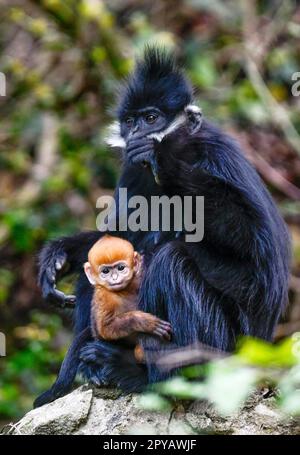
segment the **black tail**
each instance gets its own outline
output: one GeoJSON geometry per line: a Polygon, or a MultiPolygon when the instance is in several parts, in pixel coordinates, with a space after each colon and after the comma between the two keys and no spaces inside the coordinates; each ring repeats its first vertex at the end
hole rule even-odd
{"type": "Polygon", "coordinates": [[[73,383],[75,379],[79,364],[80,360],[79,357],[80,351],[86,341],[88,341],[91,337],[91,330],[89,326],[76,335],[69,349],[60,369],[59,374],[55,382],[51,388],[47,391],[40,395],[34,402],[34,407],[36,408],[53,401],[56,399],[65,395],[70,391],[73,383]]]}

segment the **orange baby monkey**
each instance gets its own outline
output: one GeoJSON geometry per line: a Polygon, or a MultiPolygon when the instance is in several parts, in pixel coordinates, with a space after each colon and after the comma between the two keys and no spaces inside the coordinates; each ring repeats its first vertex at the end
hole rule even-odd
{"type": "MultiPolygon", "coordinates": [[[[134,249],[131,243],[121,238],[106,235],[93,245],[88,254],[88,261],[84,265],[84,270],[89,281],[94,287],[94,293],[92,301],[91,322],[93,336],[96,338],[100,337],[106,340],[117,340],[123,338],[128,342],[136,344],[137,333],[146,333],[158,336],[169,341],[171,337],[171,325],[167,322],[160,319],[152,314],[137,310],[138,294],[140,283],[142,264],[141,256],[134,249]]],[[[142,349],[138,344],[135,348],[135,356],[138,361],[142,361],[144,356],[142,349]]]]}

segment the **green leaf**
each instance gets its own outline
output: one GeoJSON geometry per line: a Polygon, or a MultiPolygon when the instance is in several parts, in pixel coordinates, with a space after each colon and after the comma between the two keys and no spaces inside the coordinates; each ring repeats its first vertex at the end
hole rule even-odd
{"type": "Polygon", "coordinates": [[[273,345],[262,340],[249,338],[245,338],[238,349],[237,358],[248,364],[266,367],[286,367],[295,365],[298,361],[295,349],[295,340],[291,338],[287,338],[279,344],[273,345]]]}
{"type": "Polygon", "coordinates": [[[163,383],[157,384],[154,388],[160,392],[160,393],[173,396],[177,398],[186,399],[198,399],[205,398],[206,394],[205,390],[206,386],[202,383],[196,382],[190,382],[183,378],[177,377],[163,383]]]}
{"type": "Polygon", "coordinates": [[[214,362],[211,366],[206,382],[207,390],[207,399],[214,404],[218,412],[224,415],[228,415],[238,410],[238,409],[244,402],[252,391],[257,379],[257,373],[254,369],[238,366],[233,359],[227,359],[223,361],[214,362]]]}

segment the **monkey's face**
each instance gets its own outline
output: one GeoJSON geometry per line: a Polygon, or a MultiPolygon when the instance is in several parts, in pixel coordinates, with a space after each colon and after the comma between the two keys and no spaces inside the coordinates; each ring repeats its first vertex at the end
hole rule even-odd
{"type": "Polygon", "coordinates": [[[103,264],[97,264],[93,262],[86,262],[84,265],[84,271],[90,283],[94,286],[102,286],[111,291],[119,291],[125,289],[130,283],[134,276],[140,274],[142,261],[141,256],[136,252],[134,252],[133,261],[124,260],[120,260],[113,263],[103,264]]]}
{"type": "Polygon", "coordinates": [[[94,286],[102,286],[111,291],[118,291],[126,288],[129,284],[135,275],[140,275],[142,263],[142,258],[138,252],[134,251],[133,246],[126,240],[116,237],[106,235],[93,245],[88,254],[89,261],[84,264],[84,271],[90,283],[94,286]]]}
{"type": "Polygon", "coordinates": [[[127,112],[121,120],[121,134],[125,141],[127,142],[137,137],[145,137],[151,134],[160,132],[165,129],[172,120],[174,116],[166,115],[159,109],[155,107],[144,107],[146,108],[127,112]]]}
{"type": "Polygon", "coordinates": [[[188,105],[181,111],[173,114],[164,112],[155,107],[148,107],[130,112],[126,112],[124,116],[121,120],[121,135],[126,144],[126,156],[129,162],[134,164],[141,163],[145,165],[150,164],[155,177],[157,164],[155,158],[155,143],[161,142],[165,137],[178,130],[178,128],[185,126],[187,130],[187,134],[193,134],[197,132],[201,126],[202,120],[202,116],[201,109],[194,105],[188,105]]]}
{"type": "Polygon", "coordinates": [[[98,271],[98,275],[97,279],[99,284],[100,285],[110,290],[114,291],[118,291],[126,288],[132,279],[134,275],[134,268],[129,264],[125,261],[119,261],[112,264],[103,264],[99,267],[98,271]]]}
{"type": "Polygon", "coordinates": [[[154,139],[170,125],[174,116],[168,115],[157,108],[153,107],[146,107],[146,108],[126,113],[124,118],[121,121],[121,134],[126,143],[126,157],[128,161],[134,164],[141,163],[145,165],[146,164],[152,163],[154,155],[154,139]]]}

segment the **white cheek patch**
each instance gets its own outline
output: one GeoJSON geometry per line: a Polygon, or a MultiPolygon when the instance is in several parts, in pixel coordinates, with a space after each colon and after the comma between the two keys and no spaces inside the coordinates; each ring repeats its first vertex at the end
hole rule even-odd
{"type": "Polygon", "coordinates": [[[105,138],[105,143],[112,147],[124,148],[126,147],[126,143],[124,139],[122,138],[120,129],[120,125],[118,121],[114,121],[108,128],[107,136],[105,138]]]}
{"type": "Polygon", "coordinates": [[[162,141],[164,137],[178,129],[180,126],[184,124],[186,120],[186,116],[183,114],[179,114],[171,123],[166,129],[156,133],[152,133],[146,136],[150,138],[154,139],[160,142],[162,141]]]}
{"type": "MultiPolygon", "coordinates": [[[[160,142],[168,135],[175,131],[186,122],[188,113],[192,113],[195,115],[202,116],[202,109],[195,105],[187,105],[184,109],[184,113],[177,115],[175,118],[167,128],[159,132],[147,135],[148,138],[154,139],[160,142]]],[[[114,121],[108,128],[107,136],[105,137],[105,141],[110,147],[124,148],[126,147],[126,143],[124,139],[121,135],[121,130],[119,121],[114,121]]]]}
{"type": "Polygon", "coordinates": [[[201,108],[195,105],[187,105],[184,110],[185,110],[186,113],[189,113],[190,112],[194,114],[202,116],[202,112],[201,108]]]}
{"type": "Polygon", "coordinates": [[[160,142],[164,139],[163,138],[175,131],[187,121],[187,116],[190,112],[191,113],[198,116],[202,116],[202,109],[195,105],[187,105],[184,109],[184,113],[177,116],[175,118],[171,124],[164,130],[161,131],[157,133],[153,133],[147,136],[148,138],[152,138],[160,142]]]}

